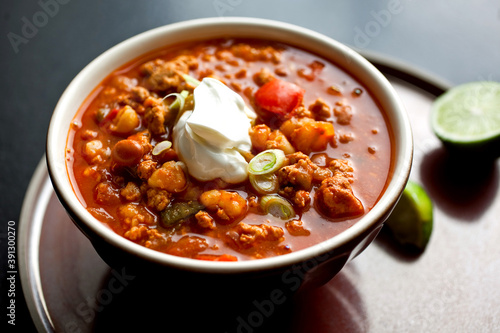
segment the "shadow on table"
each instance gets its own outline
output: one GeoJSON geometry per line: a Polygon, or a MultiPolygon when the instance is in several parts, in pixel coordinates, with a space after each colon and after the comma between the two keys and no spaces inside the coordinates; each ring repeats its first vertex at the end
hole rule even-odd
{"type": "Polygon", "coordinates": [[[489,158],[483,160],[481,156],[471,157],[467,157],[463,155],[456,154],[452,154],[443,147],[429,152],[425,157],[420,168],[420,176],[424,185],[434,204],[448,214],[459,220],[467,221],[471,222],[479,220],[482,215],[492,203],[496,196],[499,184],[499,173],[497,160],[489,158]]]}
{"type": "Polygon", "coordinates": [[[375,240],[376,244],[387,253],[398,260],[404,262],[412,262],[416,260],[420,257],[423,252],[422,250],[415,247],[402,245],[397,242],[388,227],[384,226],[380,232],[375,240]]]}
{"type": "MultiPolygon", "coordinates": [[[[324,286],[313,290],[293,295],[289,292],[277,293],[277,288],[258,284],[246,285],[241,284],[223,287],[214,287],[201,281],[191,288],[184,287],[180,281],[171,281],[168,276],[147,277],[137,277],[119,293],[115,294],[110,302],[104,306],[95,319],[94,332],[110,331],[123,332],[159,330],[173,332],[230,332],[245,333],[268,332],[362,332],[366,330],[362,301],[353,284],[345,273],[341,272],[324,286]]],[[[109,280],[102,285],[109,285],[109,280]]],[[[109,278],[114,279],[111,273],[109,278]]]]}

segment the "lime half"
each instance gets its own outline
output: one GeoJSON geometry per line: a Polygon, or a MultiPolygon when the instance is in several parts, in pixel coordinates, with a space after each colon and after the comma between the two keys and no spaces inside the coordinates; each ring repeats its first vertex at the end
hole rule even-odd
{"type": "Polygon", "coordinates": [[[433,104],[431,116],[431,126],[436,135],[445,143],[455,147],[470,148],[480,147],[486,145],[490,142],[500,140],[500,82],[482,81],[480,82],[473,82],[457,86],[452,88],[437,98],[433,104]]]}
{"type": "Polygon", "coordinates": [[[429,241],[432,232],[433,222],[433,206],[431,200],[423,188],[415,182],[410,181],[406,186],[398,203],[385,224],[389,228],[397,242],[404,246],[413,246],[422,251],[429,241]]]}

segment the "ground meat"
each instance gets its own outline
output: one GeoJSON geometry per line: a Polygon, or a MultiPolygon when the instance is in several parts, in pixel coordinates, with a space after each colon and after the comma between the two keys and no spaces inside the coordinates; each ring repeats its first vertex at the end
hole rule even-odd
{"type": "Polygon", "coordinates": [[[141,115],[145,112],[145,107],[140,103],[135,100],[131,91],[130,93],[121,95],[116,98],[117,105],[118,104],[126,106],[129,106],[136,111],[136,113],[141,115]]]}
{"type": "Polygon", "coordinates": [[[157,166],[157,162],[155,162],[151,160],[146,160],[144,161],[143,161],[138,164],[136,172],[138,177],[144,180],[149,179],[155,170],[156,170],[157,166]]]}
{"type": "Polygon", "coordinates": [[[132,87],[131,93],[132,91],[132,97],[136,102],[143,103],[150,95],[150,93],[146,88],[138,86],[133,88],[132,87]]]}
{"type": "Polygon", "coordinates": [[[256,244],[263,242],[280,242],[284,240],[284,232],[282,228],[266,224],[255,225],[251,225],[244,223],[239,223],[235,231],[239,234],[238,243],[242,248],[250,248],[256,246],[256,244]]]}
{"type": "Polygon", "coordinates": [[[351,121],[353,113],[352,112],[352,108],[348,105],[346,105],[342,102],[337,102],[335,107],[334,108],[334,114],[337,119],[337,123],[341,125],[349,125],[351,121]]]}
{"type": "Polygon", "coordinates": [[[241,68],[239,71],[234,74],[235,78],[240,79],[242,79],[246,77],[247,73],[247,69],[245,68],[241,68]]]}
{"type": "Polygon", "coordinates": [[[347,179],[351,184],[354,180],[354,178],[353,174],[354,170],[347,160],[339,159],[334,159],[329,163],[328,167],[332,172],[334,176],[338,175],[343,177],[347,179]]]}
{"type": "Polygon", "coordinates": [[[295,194],[292,199],[293,203],[299,207],[302,208],[306,207],[310,202],[310,192],[303,190],[299,190],[295,192],[295,194]]]}
{"type": "Polygon", "coordinates": [[[288,74],[287,68],[284,66],[278,66],[274,71],[275,74],[282,77],[286,77],[288,74]]]}
{"type": "Polygon", "coordinates": [[[354,135],[351,133],[346,133],[339,135],[339,142],[343,144],[346,144],[354,140],[354,135]]]}
{"type": "Polygon", "coordinates": [[[154,223],[154,218],[144,207],[134,204],[130,203],[123,205],[119,206],[117,213],[118,217],[122,223],[124,228],[130,228],[138,226],[138,225],[147,224],[149,225],[154,223]]]}
{"type": "Polygon", "coordinates": [[[159,249],[164,246],[168,244],[169,240],[169,237],[167,237],[163,234],[157,229],[148,229],[147,232],[147,239],[144,243],[144,247],[155,249],[159,249]]]}
{"type": "Polygon", "coordinates": [[[144,119],[146,125],[153,135],[160,135],[166,133],[165,122],[165,118],[167,113],[163,105],[157,105],[146,109],[144,119]]]}
{"type": "Polygon", "coordinates": [[[95,188],[95,199],[97,204],[111,205],[118,204],[120,201],[119,193],[118,189],[114,188],[110,183],[104,182],[100,182],[102,183],[97,184],[95,188]]]}
{"type": "Polygon", "coordinates": [[[294,109],[293,112],[293,116],[300,119],[308,119],[313,120],[314,116],[313,112],[305,107],[304,105],[300,105],[294,109]]]}
{"type": "Polygon", "coordinates": [[[351,185],[348,179],[337,174],[336,176],[325,179],[317,190],[315,196],[316,203],[320,211],[321,211],[329,217],[334,218],[351,217],[361,215],[364,211],[363,206],[359,199],[356,198],[352,190],[351,185]]]}
{"type": "Polygon", "coordinates": [[[325,179],[333,176],[333,172],[329,168],[323,167],[319,167],[315,169],[313,175],[313,182],[318,183],[320,183],[325,179]]]}
{"type": "Polygon", "coordinates": [[[229,50],[223,49],[215,52],[215,56],[218,60],[222,60],[226,61],[232,58],[232,54],[229,50]]]}
{"type": "Polygon", "coordinates": [[[293,236],[308,236],[310,235],[310,231],[304,227],[303,222],[300,220],[293,220],[285,223],[285,226],[289,233],[293,236]]]}
{"type": "Polygon", "coordinates": [[[278,172],[278,177],[280,184],[292,184],[297,186],[303,189],[310,190],[312,185],[312,178],[313,170],[309,168],[305,162],[301,161],[300,162],[290,166],[286,166],[281,168],[278,172]]]}
{"type": "Polygon", "coordinates": [[[131,88],[129,93],[120,95],[116,99],[117,103],[124,105],[127,105],[133,108],[138,114],[142,115],[145,111],[145,107],[142,103],[150,96],[150,92],[145,88],[140,86],[136,86],[131,88]]]}
{"type": "Polygon", "coordinates": [[[165,209],[169,204],[172,196],[172,194],[167,191],[155,188],[148,188],[146,192],[147,200],[147,206],[156,209],[157,211],[161,211],[165,209]]]}
{"type": "Polygon", "coordinates": [[[315,100],[315,102],[308,107],[308,108],[312,113],[315,119],[325,119],[331,116],[331,112],[330,108],[323,99],[319,98],[315,100]]]}
{"type": "Polygon", "coordinates": [[[167,117],[168,109],[163,103],[161,99],[152,97],[148,97],[144,103],[145,108],[144,117],[144,124],[153,135],[160,135],[166,133],[165,122],[167,117]]]}
{"type": "Polygon", "coordinates": [[[199,211],[199,212],[195,214],[195,217],[199,226],[203,228],[211,229],[211,230],[215,229],[215,222],[214,220],[207,212],[203,211],[199,211]]]}
{"type": "Polygon", "coordinates": [[[262,86],[268,82],[275,79],[275,77],[271,71],[270,71],[266,68],[262,68],[259,72],[255,73],[253,77],[254,82],[259,86],[262,86]]]}
{"type": "Polygon", "coordinates": [[[171,61],[167,62],[161,59],[156,59],[143,64],[140,68],[140,73],[146,77],[145,84],[146,88],[153,91],[166,93],[171,92],[180,92],[184,86],[184,79],[178,74],[182,73],[187,74],[190,69],[194,69],[198,67],[198,63],[195,57],[193,56],[182,55],[171,61]]]}
{"type": "Polygon", "coordinates": [[[278,171],[278,178],[282,188],[283,195],[288,198],[293,202],[301,207],[305,207],[309,202],[309,193],[305,193],[301,192],[301,188],[305,191],[310,191],[313,183],[319,183],[326,178],[330,177],[334,174],[329,168],[323,167],[319,167],[316,163],[312,162],[308,156],[301,152],[298,152],[287,156],[287,165],[278,171]],[[286,187],[290,187],[292,189],[286,189],[286,187]]]}
{"type": "Polygon", "coordinates": [[[301,189],[309,191],[312,187],[313,175],[314,171],[317,167],[307,156],[301,153],[293,154],[288,157],[289,163],[293,163],[283,167],[277,172],[278,178],[280,185],[284,186],[288,186],[290,184],[301,189]]]}
{"type": "Polygon", "coordinates": [[[278,193],[282,196],[289,199],[292,203],[298,207],[303,208],[309,205],[310,201],[310,192],[303,190],[297,190],[293,187],[291,186],[287,186],[281,189],[280,189],[278,193]]]}
{"type": "Polygon", "coordinates": [[[287,164],[294,164],[301,160],[305,160],[306,162],[310,162],[312,163],[309,157],[305,154],[301,152],[296,152],[296,153],[288,155],[287,158],[287,164]]]}
{"type": "Polygon", "coordinates": [[[120,194],[125,200],[130,201],[139,201],[142,195],[140,189],[138,185],[132,182],[128,182],[126,186],[120,190],[120,194]]]}
{"type": "Polygon", "coordinates": [[[241,83],[237,82],[231,82],[230,85],[233,90],[237,92],[241,92],[242,91],[242,87],[243,87],[241,83]]]}
{"type": "Polygon", "coordinates": [[[233,52],[234,56],[239,57],[247,61],[271,61],[276,64],[281,61],[281,52],[269,46],[262,48],[253,47],[249,45],[245,44],[236,44],[231,47],[231,51],[233,52]]]}
{"type": "Polygon", "coordinates": [[[147,233],[148,229],[146,226],[142,225],[138,226],[134,226],[124,233],[124,237],[136,242],[138,242],[143,239],[147,237],[147,233]]]}

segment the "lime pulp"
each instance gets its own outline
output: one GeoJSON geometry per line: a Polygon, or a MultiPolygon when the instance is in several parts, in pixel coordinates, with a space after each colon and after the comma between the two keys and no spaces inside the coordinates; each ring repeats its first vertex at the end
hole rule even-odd
{"type": "Polygon", "coordinates": [[[482,81],[480,82],[473,82],[457,86],[452,88],[437,98],[433,104],[431,116],[431,125],[434,132],[443,142],[458,146],[479,146],[487,143],[491,141],[500,140],[500,83],[491,81],[482,81]]]}

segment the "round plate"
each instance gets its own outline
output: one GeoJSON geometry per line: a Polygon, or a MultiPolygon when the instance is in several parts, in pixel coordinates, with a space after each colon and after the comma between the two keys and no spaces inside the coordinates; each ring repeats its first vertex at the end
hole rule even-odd
{"type": "Polygon", "coordinates": [[[300,332],[345,332],[500,331],[500,222],[499,161],[484,164],[451,158],[429,127],[429,114],[432,101],[447,88],[446,84],[427,75],[379,56],[371,54],[366,56],[386,74],[406,105],[414,131],[415,153],[411,179],[423,185],[434,202],[434,230],[426,250],[420,255],[406,254],[393,244],[390,237],[383,230],[375,242],[325,286],[306,294],[290,296],[275,289],[271,294],[240,296],[242,290],[214,290],[200,282],[203,292],[191,293],[176,287],[176,282],[165,276],[143,278],[130,275],[126,270],[116,271],[108,267],[99,257],[89,242],[70,220],[53,192],[44,161],[37,168],[26,195],[20,219],[19,242],[22,285],[32,317],[39,331],[87,332],[111,328],[115,331],[137,329],[180,327],[187,331],[219,329],[228,332],[256,332],[262,330],[300,332]]]}

